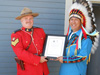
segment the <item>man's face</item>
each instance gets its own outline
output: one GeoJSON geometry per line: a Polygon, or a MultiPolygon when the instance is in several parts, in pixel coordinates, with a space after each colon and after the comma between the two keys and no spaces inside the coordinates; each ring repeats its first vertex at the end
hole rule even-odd
{"type": "Polygon", "coordinates": [[[73,17],[69,20],[69,26],[70,24],[71,28],[73,31],[74,32],[79,31],[77,30],[81,29],[81,20],[77,18],[73,17]]]}
{"type": "Polygon", "coordinates": [[[29,15],[30,16],[26,16],[22,18],[21,19],[22,26],[29,29],[32,28],[33,24],[33,16],[29,15]]]}

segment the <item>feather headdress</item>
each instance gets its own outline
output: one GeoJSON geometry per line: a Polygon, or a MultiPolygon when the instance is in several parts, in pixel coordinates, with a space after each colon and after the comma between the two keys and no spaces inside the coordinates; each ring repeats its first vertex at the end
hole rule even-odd
{"type": "MultiPolygon", "coordinates": [[[[80,34],[78,41],[76,45],[77,45],[76,48],[77,46],[76,50],[77,49],[81,48],[81,45],[78,44],[81,44],[82,33],[83,33],[84,38],[86,39],[88,34],[90,36],[93,43],[92,44],[92,48],[91,53],[93,53],[94,55],[96,48],[97,50],[98,45],[99,41],[98,43],[99,37],[99,33],[96,29],[96,27],[97,27],[95,23],[95,19],[93,11],[92,5],[89,1],[83,0],[77,0],[71,7],[69,11],[69,19],[72,17],[76,17],[80,19],[82,24],[81,28],[82,30],[82,31],[80,34]]],[[[67,36],[69,34],[70,30],[68,27],[68,29],[67,36]]]]}

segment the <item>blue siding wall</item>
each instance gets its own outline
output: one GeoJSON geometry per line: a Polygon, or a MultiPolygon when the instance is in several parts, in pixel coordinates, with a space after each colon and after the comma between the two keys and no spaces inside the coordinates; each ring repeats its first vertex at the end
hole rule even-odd
{"type": "MultiPolygon", "coordinates": [[[[64,34],[64,24],[65,8],[65,0],[0,0],[0,75],[16,75],[16,63],[13,57],[15,56],[15,55],[11,47],[10,42],[11,39],[10,38],[11,33],[15,30],[20,28],[21,26],[21,25],[20,21],[14,19],[19,15],[20,15],[21,10],[25,7],[29,7],[34,12],[38,12],[40,15],[38,17],[34,18],[34,26],[42,27],[45,31],[46,34],[64,34]]],[[[48,63],[50,71],[50,75],[58,75],[59,71],[60,62],[59,64],[59,62],[49,61],[48,63]]]]}

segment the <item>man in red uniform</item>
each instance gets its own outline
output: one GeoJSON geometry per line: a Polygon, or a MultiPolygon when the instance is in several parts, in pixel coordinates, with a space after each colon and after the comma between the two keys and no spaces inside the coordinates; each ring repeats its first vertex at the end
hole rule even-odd
{"type": "Polygon", "coordinates": [[[29,8],[25,8],[21,11],[21,15],[17,17],[16,18],[16,19],[21,21],[22,25],[22,28],[18,30],[11,34],[11,45],[14,52],[18,58],[19,59],[23,61],[25,70],[22,70],[19,64],[17,62],[17,75],[48,75],[49,73],[49,71],[47,65],[47,60],[45,58],[47,57],[41,56],[40,56],[43,50],[43,46],[46,34],[45,36],[45,34],[44,30],[41,28],[34,28],[33,25],[34,20],[33,22],[34,17],[38,16],[38,13],[32,13],[32,9],[31,11],[29,8]],[[25,49],[29,46],[28,50],[25,49]],[[33,32],[33,36],[32,34],[33,32]],[[30,47],[29,45],[30,43],[30,47]],[[30,42],[31,41],[33,42],[30,42]]]}

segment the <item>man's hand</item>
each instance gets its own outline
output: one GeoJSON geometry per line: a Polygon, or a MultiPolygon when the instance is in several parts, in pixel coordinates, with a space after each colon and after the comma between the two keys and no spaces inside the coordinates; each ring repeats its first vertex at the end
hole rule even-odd
{"type": "Polygon", "coordinates": [[[63,56],[59,57],[57,57],[57,59],[50,58],[50,60],[56,61],[60,61],[58,62],[63,63],[63,56]]]}
{"type": "Polygon", "coordinates": [[[63,63],[63,56],[59,57],[55,60],[57,60],[62,63],[63,63]]]}
{"type": "Polygon", "coordinates": [[[46,57],[45,56],[41,56],[40,63],[46,62],[49,61],[45,59],[46,57]]]}

